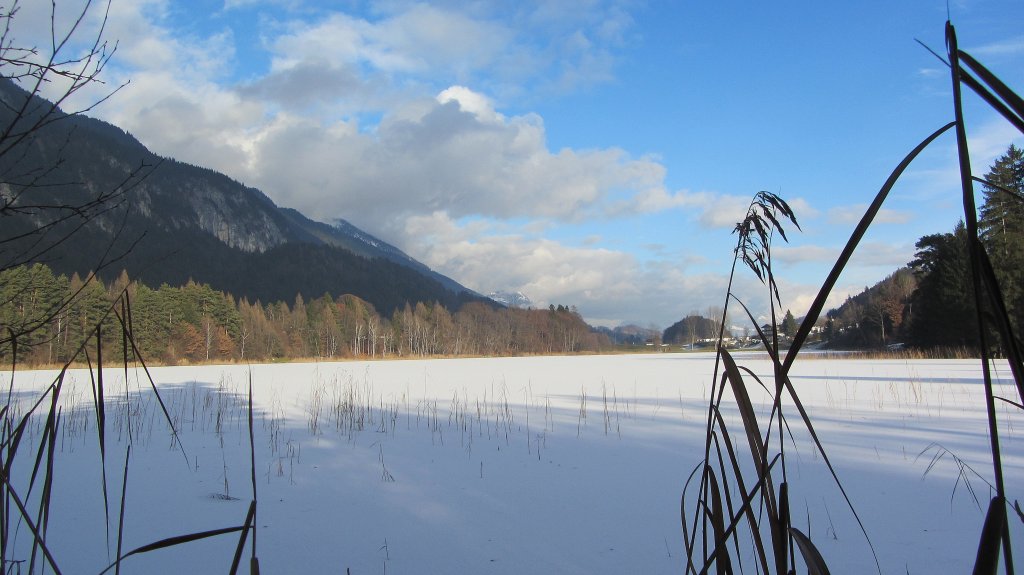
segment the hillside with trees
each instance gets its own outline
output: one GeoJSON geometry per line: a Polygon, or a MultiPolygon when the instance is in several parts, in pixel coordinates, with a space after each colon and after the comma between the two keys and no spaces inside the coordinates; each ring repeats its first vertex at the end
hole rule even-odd
{"type": "MultiPolygon", "coordinates": [[[[826,336],[832,348],[877,348],[898,343],[922,349],[950,348],[976,350],[979,344],[968,256],[967,233],[961,221],[949,232],[927,235],[917,240],[915,259],[877,284],[850,298],[841,306],[829,312],[826,336]]],[[[983,200],[979,210],[979,238],[990,255],[992,268],[1005,302],[1014,333],[1019,333],[1024,323],[1024,152],[1012,144],[1004,155],[998,158],[985,175],[981,187],[983,200]]]]}
{"type": "Polygon", "coordinates": [[[716,339],[719,335],[720,319],[704,317],[693,311],[688,316],[666,328],[662,335],[662,342],[668,344],[692,346],[704,340],[716,339]]]}
{"type": "Polygon", "coordinates": [[[828,312],[824,335],[830,347],[851,349],[878,348],[905,341],[913,309],[912,299],[918,284],[917,273],[910,267],[904,267],[894,272],[873,286],[865,288],[861,293],[850,297],[839,307],[828,312]]]}

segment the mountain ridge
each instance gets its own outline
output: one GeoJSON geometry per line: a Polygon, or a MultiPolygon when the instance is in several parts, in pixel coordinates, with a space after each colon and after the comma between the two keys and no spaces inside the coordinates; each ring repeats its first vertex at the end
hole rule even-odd
{"type": "MultiPolygon", "coordinates": [[[[251,300],[290,301],[296,296],[317,297],[324,293],[357,295],[385,313],[409,303],[437,301],[455,309],[463,302],[485,298],[340,218],[334,225],[315,221],[291,208],[277,206],[266,193],[214,170],[155,155],[132,135],[111,124],[81,115],[67,115],[55,110],[56,121],[34,131],[18,153],[0,154],[0,193],[7,204],[0,233],[0,266],[6,267],[34,249],[57,273],[87,273],[108,264],[101,274],[108,278],[124,269],[133,277],[144,277],[149,283],[179,285],[191,279],[251,300]],[[115,200],[90,216],[90,221],[46,221],[55,214],[25,206],[76,206],[111,190],[120,190],[115,200]],[[43,248],[15,238],[24,233],[43,248]]],[[[29,94],[7,78],[0,81],[0,123],[15,133],[26,128],[53,104],[29,94]],[[20,116],[13,111],[23,108],[28,111],[20,116]]]]}

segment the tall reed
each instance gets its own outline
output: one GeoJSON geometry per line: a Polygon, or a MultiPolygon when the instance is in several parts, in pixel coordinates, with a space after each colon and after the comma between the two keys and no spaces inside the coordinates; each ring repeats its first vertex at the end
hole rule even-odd
{"type": "MultiPolygon", "coordinates": [[[[24,410],[15,393],[15,377],[18,371],[18,334],[11,333],[12,364],[6,397],[0,404],[0,573],[21,572],[24,564],[28,574],[46,571],[62,573],[60,561],[48,532],[51,510],[62,504],[51,489],[61,468],[55,465],[58,448],[57,439],[67,421],[62,407],[71,365],[85,364],[90,383],[91,399],[90,411],[95,414],[96,442],[101,476],[96,495],[103,500],[103,522],[108,547],[115,545],[114,561],[100,572],[120,572],[121,564],[132,556],[183,545],[194,541],[232,533],[241,533],[240,548],[250,534],[253,542],[250,572],[258,573],[253,525],[256,504],[254,465],[252,478],[253,496],[248,515],[243,525],[171,536],[127,551],[122,551],[124,527],[130,511],[126,505],[132,447],[139,441],[139,424],[133,423],[133,411],[142,411],[132,405],[143,399],[130,396],[126,385],[124,397],[111,397],[105,377],[112,369],[122,370],[127,383],[130,370],[142,371],[150,387],[162,418],[171,432],[172,440],[188,467],[189,461],[172,416],[138,349],[134,335],[129,294],[127,286],[105,310],[93,328],[94,338],[83,342],[62,366],[53,380],[32,398],[24,410]],[[124,453],[120,481],[113,486],[108,475],[109,460],[114,456],[107,435],[120,425],[124,453]],[[104,331],[112,328],[121,341],[121,358],[112,364],[103,355],[104,331]],[[14,542],[20,525],[25,525],[31,537],[29,545],[14,542]],[[13,467],[33,461],[28,479],[20,479],[24,474],[13,474],[13,467]],[[118,406],[120,421],[111,422],[107,414],[110,403],[118,406]],[[42,433],[33,433],[33,421],[43,420],[42,433]],[[116,503],[116,520],[110,510],[116,503]],[[111,542],[112,530],[117,541],[111,542]]],[[[251,381],[248,427],[252,443],[251,381]]]]}
{"type": "MultiPolygon", "coordinates": [[[[743,567],[743,556],[753,555],[759,573],[789,574],[798,568],[797,553],[810,574],[830,573],[826,561],[809,536],[792,525],[784,434],[791,432],[784,411],[794,410],[855,517],[874,555],[873,545],[788,375],[837,281],[897,180],[918,154],[948,129],[955,128],[977,325],[980,341],[995,493],[989,504],[975,559],[975,573],[995,573],[1001,563],[1006,574],[1015,573],[1008,522],[1009,497],[1003,469],[995,404],[997,400],[1024,410],[1024,372],[1020,334],[1013,333],[1003,297],[988,254],[979,239],[973,182],[993,185],[972,175],[960,86],[965,85],[1024,134],[1024,101],[974,58],[958,49],[954,27],[946,22],[947,54],[953,88],[953,120],[927,137],[905,157],[887,179],[864,214],[816,296],[784,357],[779,349],[777,308],[780,298],[772,264],[772,242],[776,235],[787,240],[783,223],[799,227],[794,212],[782,198],[764,191],[755,195],[743,221],[735,227],[738,239],[724,306],[722,326],[730,304],[738,304],[752,322],[772,365],[772,380],[765,381],[751,369],[739,365],[722,344],[721,331],[707,418],[704,457],[685,484],[681,502],[681,520],[687,554],[686,573],[730,573],[743,567]],[[767,334],[732,289],[738,262],[747,265],[769,292],[771,328],[767,334]],[[995,347],[1003,351],[1013,373],[1017,395],[1016,401],[994,395],[990,365],[995,347]],[[772,405],[766,422],[759,421],[748,392],[753,383],[772,395],[772,405]],[[722,411],[726,390],[731,392],[744,429],[740,438],[731,434],[722,411]],[[990,329],[997,334],[998,342],[985,341],[990,329]],[[737,441],[747,444],[740,454],[737,441]]],[[[1019,519],[1024,522],[1018,501],[1011,504],[1019,519]]],[[[1016,201],[1024,201],[1020,196],[1007,190],[1016,201]]]]}

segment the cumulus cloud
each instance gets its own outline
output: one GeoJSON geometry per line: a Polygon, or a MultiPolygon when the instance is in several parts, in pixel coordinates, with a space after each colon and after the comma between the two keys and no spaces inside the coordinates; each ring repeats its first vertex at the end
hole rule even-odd
{"type": "Polygon", "coordinates": [[[402,215],[444,210],[457,218],[472,214],[497,218],[530,217],[576,220],[603,214],[609,198],[661,187],[665,169],[657,162],[614,148],[583,150],[548,148],[543,120],[533,113],[504,117],[489,97],[464,85],[454,84],[432,93],[399,85],[396,74],[411,78],[452,67],[473,70],[490,65],[516,41],[494,21],[442,7],[400,4],[375,21],[336,12],[312,23],[297,21],[278,26],[285,31],[267,40],[271,64],[267,73],[233,85],[223,81],[224,70],[234,58],[230,31],[207,38],[181,37],[160,26],[160,19],[147,18],[156,1],[113,13],[109,26],[129,56],[113,74],[133,80],[103,112],[104,117],[134,134],[158,153],[216,169],[263,190],[279,202],[324,220],[342,216],[381,235],[394,229],[402,215]],[[360,125],[361,113],[379,113],[378,124],[360,125]]]}
{"type": "Polygon", "coordinates": [[[445,90],[438,99],[413,101],[385,117],[373,132],[360,131],[352,122],[340,121],[328,125],[301,117],[280,115],[262,129],[252,146],[253,166],[248,178],[281,202],[325,220],[340,214],[381,234],[397,216],[445,211],[456,218],[472,215],[500,218],[531,217],[574,220],[597,215],[613,192],[647,186],[661,176],[664,167],[647,160],[631,158],[619,149],[549,151],[542,120],[533,114],[506,118],[495,112],[486,98],[460,86],[445,90]]]}
{"type": "Polygon", "coordinates": [[[497,229],[493,223],[477,220],[457,221],[440,212],[412,217],[405,221],[404,242],[411,255],[434,267],[451,270],[454,275],[486,292],[496,289],[510,289],[525,292],[540,308],[552,304],[577,305],[591,323],[613,327],[625,322],[638,322],[646,325],[655,317],[660,328],[680,318],[687,311],[721,304],[727,280],[724,274],[694,270],[685,260],[668,258],[642,262],[631,253],[588,245],[580,247],[569,246],[522,230],[497,229]]]}
{"type": "Polygon", "coordinates": [[[808,262],[835,262],[840,252],[838,249],[827,247],[811,245],[803,245],[801,246],[777,246],[772,249],[772,255],[774,260],[784,263],[789,264],[808,262]]]}
{"type": "MultiPolygon", "coordinates": [[[[120,39],[122,56],[106,77],[114,84],[132,79],[115,100],[98,110],[103,118],[131,132],[157,153],[212,168],[266,192],[273,200],[324,221],[341,216],[405,249],[410,255],[477,290],[520,289],[538,302],[576,304],[592,318],[651,318],[695,305],[702,308],[720,299],[724,276],[696,272],[684,274],[688,262],[664,250],[651,262],[607,245],[592,233],[577,247],[542,236],[551,227],[616,216],[689,209],[704,226],[732,225],[749,200],[710,192],[666,191],[664,166],[654,157],[636,157],[621,148],[551,149],[542,117],[531,113],[501,113],[500,98],[517,91],[565,90],[610,78],[615,64],[609,48],[625,40],[633,22],[614,2],[591,1],[591,8],[565,11],[552,2],[532,5],[392,2],[363,17],[342,13],[273,22],[263,32],[266,67],[234,77],[237,59],[234,33],[228,28],[202,38],[165,27],[166,0],[147,0],[120,6],[107,25],[111,36],[120,39]],[[547,32],[546,41],[526,43],[518,29],[526,21],[547,32]]],[[[224,11],[250,10],[248,0],[226,1],[224,11]]],[[[83,103],[99,93],[80,93],[83,103]]]]}
{"type": "Polygon", "coordinates": [[[891,271],[903,266],[914,259],[915,250],[914,243],[902,242],[898,243],[878,242],[866,242],[860,246],[851,259],[851,266],[862,268],[872,268],[876,270],[891,271]]]}

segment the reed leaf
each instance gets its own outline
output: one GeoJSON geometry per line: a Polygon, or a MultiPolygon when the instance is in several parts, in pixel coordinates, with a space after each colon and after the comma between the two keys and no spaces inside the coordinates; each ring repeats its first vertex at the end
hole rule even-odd
{"type": "Polygon", "coordinates": [[[877,570],[881,573],[880,563],[876,551],[865,526],[843,485],[813,425],[806,409],[797,394],[788,375],[784,374],[783,381],[792,401],[797,409],[812,440],[821,455],[823,460],[843,498],[854,517],[871,551],[877,570]]]}
{"type": "Polygon", "coordinates": [[[761,438],[755,412],[744,384],[742,376],[731,354],[726,350],[722,348],[723,364],[725,375],[731,386],[739,412],[741,417],[754,464],[759,473],[764,469],[766,457],[766,449],[761,438]]]}
{"type": "Polygon", "coordinates": [[[1010,323],[1009,313],[990,259],[983,245],[979,244],[978,254],[983,283],[989,296],[989,301],[994,309],[991,315],[1004,348],[1006,357],[1017,387],[1019,396],[1024,402],[1024,357],[1024,352],[1021,348],[1020,341],[1014,336],[1013,329],[1010,323]]]}
{"type": "MultiPolygon", "coordinates": [[[[121,557],[123,538],[123,530],[125,522],[126,498],[127,494],[128,474],[129,465],[131,450],[131,445],[129,444],[126,449],[123,473],[119,515],[117,540],[116,557],[121,557]]],[[[115,573],[120,573],[120,560],[114,563],[115,573]]]]}
{"type": "MultiPolygon", "coordinates": [[[[166,421],[170,428],[174,440],[177,444],[186,463],[188,466],[188,456],[181,441],[165,403],[136,343],[134,337],[129,337],[128,340],[135,356],[141,365],[166,421]]],[[[126,322],[125,318],[115,312],[114,314],[124,331],[130,331],[128,324],[126,322]]]]}
{"type": "Polygon", "coordinates": [[[980,177],[971,175],[974,182],[980,183],[988,187],[998,191],[1019,202],[1024,202],[1024,195],[999,184],[980,177]]]}
{"type": "Polygon", "coordinates": [[[787,557],[792,552],[789,543],[790,511],[789,507],[788,486],[788,482],[784,481],[780,484],[778,497],[779,515],[779,520],[769,526],[773,528],[772,535],[776,545],[775,552],[775,557],[777,572],[782,573],[788,572],[787,568],[787,557]]]}
{"type": "Polygon", "coordinates": [[[139,547],[128,552],[121,556],[113,563],[98,574],[103,575],[111,570],[116,568],[122,561],[132,556],[181,545],[200,540],[221,535],[237,532],[243,530],[245,526],[235,526],[176,536],[167,538],[139,547]]]}
{"type": "Polygon", "coordinates": [[[43,488],[40,498],[37,519],[37,526],[42,536],[42,540],[35,540],[31,557],[29,573],[33,572],[32,568],[34,564],[37,550],[41,544],[45,542],[49,524],[51,502],[55,464],[56,440],[61,418],[61,410],[58,406],[56,415],[53,419],[52,428],[50,432],[47,444],[47,458],[43,483],[43,488]]]}
{"type": "Polygon", "coordinates": [[[722,505],[720,491],[714,469],[709,469],[708,473],[711,499],[712,504],[710,510],[705,506],[713,528],[715,544],[715,553],[716,559],[715,564],[718,575],[731,575],[733,571],[726,543],[728,539],[725,530],[724,509],[722,505]]]}
{"type": "Polygon", "coordinates": [[[786,543],[780,539],[785,539],[784,527],[780,522],[780,515],[771,476],[767,466],[767,448],[762,439],[755,413],[740,372],[731,354],[725,348],[721,349],[724,372],[731,385],[736,403],[741,416],[750,449],[754,467],[759,475],[759,480],[764,486],[763,492],[769,531],[772,537],[772,547],[775,554],[776,565],[780,573],[785,572],[785,555],[786,543]],[[782,565],[779,565],[781,551],[782,565]]]}
{"type": "Polygon", "coordinates": [[[961,81],[973,90],[980,96],[996,111],[1002,115],[1020,131],[1024,133],[1024,100],[1020,97],[996,76],[966,52],[957,50],[957,60],[967,65],[981,80],[991,91],[990,91],[962,68],[960,71],[961,81]]]}
{"type": "MultiPolygon", "coordinates": [[[[741,505],[730,522],[725,528],[723,534],[723,541],[729,537],[732,537],[737,527],[739,522],[746,512],[752,508],[753,501],[760,498],[764,484],[763,480],[753,486],[751,491],[745,495],[741,505]]],[[[716,546],[711,553],[706,555],[704,564],[700,572],[702,574],[707,572],[710,567],[716,560],[718,554],[722,552],[720,547],[716,546]]],[[[777,454],[768,465],[766,471],[770,472],[780,458],[777,454]]]]}
{"type": "MultiPolygon", "coordinates": [[[[788,376],[788,368],[784,363],[781,370],[776,370],[777,377],[781,378],[783,385],[797,409],[806,428],[815,446],[818,450],[835,483],[852,513],[869,546],[878,572],[881,573],[881,567],[876,551],[864,524],[847,493],[815,429],[807,411],[795,390],[788,376]]],[[[747,306],[740,300],[733,295],[734,300],[743,308],[751,320],[758,335],[765,347],[774,365],[779,365],[777,354],[758,324],[747,306]]],[[[932,136],[937,137],[938,133],[932,136]]]]}
{"type": "MultiPolygon", "coordinates": [[[[257,488],[256,479],[256,469],[254,445],[254,436],[252,386],[252,372],[250,368],[248,380],[249,387],[248,392],[248,424],[250,455],[250,463],[252,494],[253,522],[255,525],[256,517],[257,488]]],[[[258,561],[256,553],[256,529],[254,524],[252,531],[252,539],[250,567],[252,569],[255,565],[255,573],[258,573],[258,561]]]]}
{"type": "Polygon", "coordinates": [[[783,364],[783,372],[788,373],[805,341],[821,313],[831,292],[860,242],[870,226],[895,183],[912,161],[935,139],[954,126],[956,122],[950,122],[927,137],[908,154],[893,171],[879,191],[851,235],[847,243],[819,291],[792,341],[783,364]]]}
{"type": "MultiPolygon", "coordinates": [[[[110,545],[110,523],[109,500],[106,471],[106,447],[105,443],[106,427],[105,405],[106,401],[104,389],[102,364],[99,362],[100,368],[94,374],[88,354],[86,352],[86,357],[93,396],[94,409],[96,416],[96,423],[100,461],[101,475],[101,486],[104,508],[106,542],[108,550],[110,545]]],[[[98,362],[102,357],[102,351],[100,327],[98,324],[96,332],[97,352],[98,362]]]]}
{"type": "Polygon", "coordinates": [[[256,503],[254,499],[250,504],[245,520],[241,529],[241,533],[229,572],[230,575],[236,575],[241,559],[242,554],[249,531],[253,527],[253,523],[255,519],[256,503]]]}
{"type": "Polygon", "coordinates": [[[687,505],[687,494],[690,484],[699,471],[705,468],[707,465],[697,465],[691,472],[684,484],[680,497],[680,518],[684,544],[686,548],[687,566],[687,573],[695,572],[693,561],[694,553],[693,553],[696,536],[696,524],[699,519],[696,513],[694,520],[694,536],[692,539],[687,528],[688,520],[686,511],[687,505]]]}
{"type": "Polygon", "coordinates": [[[960,81],[970,88],[990,106],[995,111],[1001,115],[1009,122],[1020,131],[1024,132],[1024,121],[997,96],[987,89],[984,85],[962,68],[960,70],[960,81]]]}
{"type": "Polygon", "coordinates": [[[11,484],[7,473],[3,473],[0,477],[4,485],[7,497],[14,503],[17,508],[22,519],[31,532],[34,538],[39,544],[39,548],[42,552],[50,567],[56,575],[60,575],[61,572],[57,565],[57,563],[45,542],[45,538],[41,534],[21,499],[11,484]]]}
{"type": "Polygon", "coordinates": [[[995,575],[999,564],[1000,545],[1003,534],[1007,527],[1005,499],[998,495],[991,499],[983,526],[973,573],[975,575],[995,575]]]}
{"type": "Polygon", "coordinates": [[[752,324],[757,335],[773,363],[777,363],[777,358],[776,347],[768,338],[747,306],[740,300],[734,296],[733,297],[737,304],[741,306],[752,324]]]}
{"type": "Polygon", "coordinates": [[[40,439],[26,497],[30,497],[43,462],[43,458],[46,457],[48,468],[53,459],[54,442],[56,438],[59,396],[62,389],[66,371],[62,370],[59,374],[54,385],[43,397],[49,396],[51,400],[43,430],[43,435],[40,439]]]}
{"type": "MultiPolygon", "coordinates": [[[[726,459],[722,455],[722,439],[717,433],[713,433],[713,438],[718,462],[721,475],[721,485],[718,489],[720,494],[724,496],[726,515],[732,522],[741,515],[736,510],[733,504],[732,497],[732,489],[729,483],[729,473],[726,467],[726,459]]],[[[729,538],[736,552],[735,556],[738,563],[738,567],[741,572],[743,571],[742,559],[743,555],[740,548],[738,537],[733,536],[729,538]]],[[[739,487],[742,476],[741,474],[736,473],[737,487],[739,487]]],[[[724,437],[725,443],[730,444],[729,437],[724,437]]],[[[728,542],[716,542],[716,544],[725,544],[728,542]]],[[[744,489],[739,489],[739,493],[744,493],[744,489]]],[[[731,450],[731,445],[727,445],[727,449],[731,450]]]]}
{"type": "Polygon", "coordinates": [[[808,575],[831,575],[823,557],[816,547],[808,537],[797,528],[790,527],[789,531],[797,545],[800,551],[808,570],[808,575]]]}
{"type": "MultiPolygon", "coordinates": [[[[734,449],[724,418],[719,409],[715,409],[716,424],[721,431],[729,461],[732,466],[732,471],[737,483],[737,488],[740,493],[746,493],[747,490],[740,467],[739,461],[734,449]]],[[[758,523],[752,509],[748,506],[743,512],[752,534],[752,539],[761,567],[761,572],[768,573],[768,563],[764,543],[759,535],[758,523]]],[[[719,460],[723,459],[719,447],[719,460]]]]}
{"type": "MultiPolygon", "coordinates": [[[[954,112],[956,123],[956,137],[968,249],[971,271],[971,283],[977,317],[977,326],[980,348],[989,432],[989,441],[997,496],[1004,498],[1006,494],[1001,451],[996,414],[990,359],[983,313],[984,307],[983,293],[993,294],[988,289],[995,288],[997,284],[993,281],[989,286],[985,266],[986,257],[979,237],[970,158],[963,112],[960,85],[962,81],[956,33],[950,22],[946,23],[946,41],[950,64],[954,112]]],[[[1003,521],[1002,538],[1005,545],[1002,546],[1007,572],[1012,575],[1013,567],[1011,543],[1005,520],[1003,521]]],[[[1015,371],[1018,386],[1022,386],[1021,374],[1015,371]]]]}
{"type": "Polygon", "coordinates": [[[1000,396],[994,396],[994,399],[998,400],[1013,406],[1019,409],[1024,410],[1024,404],[1018,403],[1007,398],[1000,396]]]}

